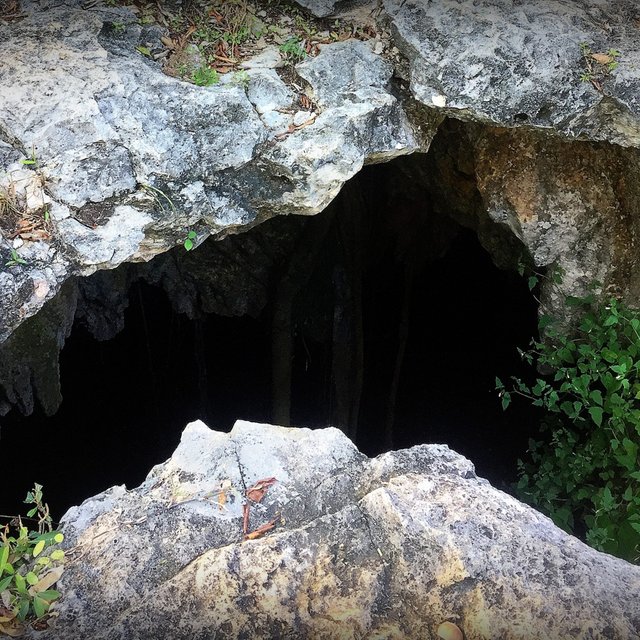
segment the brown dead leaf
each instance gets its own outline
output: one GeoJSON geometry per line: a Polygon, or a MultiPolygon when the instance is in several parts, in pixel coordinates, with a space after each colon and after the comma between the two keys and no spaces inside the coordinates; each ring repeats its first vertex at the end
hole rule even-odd
{"type": "Polygon", "coordinates": [[[34,585],[29,588],[29,592],[32,596],[53,586],[61,577],[64,571],[64,567],[60,566],[53,569],[46,574],[34,585]]]}
{"type": "Polygon", "coordinates": [[[298,125],[294,128],[297,130],[307,127],[314,123],[317,117],[317,114],[313,114],[309,119],[299,125],[298,125]]]}
{"type": "Polygon", "coordinates": [[[310,109],[310,108],[312,104],[310,99],[307,95],[303,94],[301,94],[299,98],[299,101],[302,108],[306,110],[310,109]]]}
{"type": "Polygon", "coordinates": [[[264,524],[257,528],[253,531],[245,535],[245,539],[250,540],[258,538],[262,536],[271,529],[275,528],[277,519],[276,519],[264,524]]]}
{"type": "Polygon", "coordinates": [[[604,53],[592,53],[590,57],[600,64],[606,65],[614,61],[615,59],[614,57],[608,54],[604,53]]]}
{"type": "Polygon", "coordinates": [[[251,487],[246,491],[246,496],[255,503],[259,503],[265,495],[267,489],[274,484],[278,480],[274,477],[269,477],[258,481],[251,487]]]}
{"type": "Polygon", "coordinates": [[[249,506],[246,502],[243,506],[243,534],[246,536],[249,528],[249,506]]]}
{"type": "Polygon", "coordinates": [[[170,38],[166,36],[161,36],[161,38],[160,38],[162,42],[167,48],[171,50],[175,50],[176,48],[176,43],[170,38]]]}
{"type": "Polygon", "coordinates": [[[11,637],[22,637],[25,633],[25,627],[15,617],[9,621],[5,622],[0,622],[0,635],[5,634],[11,637]]]}
{"type": "Polygon", "coordinates": [[[38,241],[49,240],[51,236],[48,232],[42,229],[35,229],[32,231],[18,234],[21,239],[35,242],[38,241]]]}

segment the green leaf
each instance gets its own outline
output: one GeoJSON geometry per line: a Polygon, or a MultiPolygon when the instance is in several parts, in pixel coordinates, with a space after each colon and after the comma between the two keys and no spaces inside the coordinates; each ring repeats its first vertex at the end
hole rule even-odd
{"type": "Polygon", "coordinates": [[[48,603],[38,596],[34,596],[33,603],[34,612],[37,618],[43,617],[47,611],[49,607],[48,603]]]}
{"type": "Polygon", "coordinates": [[[17,616],[20,621],[24,621],[28,615],[30,607],[30,603],[28,599],[24,599],[20,603],[17,616]]]}
{"type": "Polygon", "coordinates": [[[50,603],[59,598],[61,593],[56,590],[50,589],[49,590],[45,590],[38,593],[38,596],[44,600],[50,603]]]}
{"type": "Polygon", "coordinates": [[[190,238],[186,238],[184,242],[184,249],[185,247],[186,251],[190,251],[192,250],[194,245],[192,240],[190,238]]]}
{"type": "Polygon", "coordinates": [[[602,407],[590,407],[588,411],[595,424],[599,427],[602,425],[603,411],[602,407]]]}
{"type": "Polygon", "coordinates": [[[51,559],[54,561],[59,561],[63,560],[65,556],[65,552],[63,550],[57,549],[53,551],[52,551],[50,555],[51,559]]]}
{"type": "Polygon", "coordinates": [[[32,553],[33,557],[37,557],[44,549],[46,544],[45,540],[40,540],[35,546],[32,553]]]}
{"type": "Polygon", "coordinates": [[[527,282],[529,290],[533,290],[538,283],[538,277],[536,276],[532,276],[530,277],[529,277],[527,282]]]}
{"type": "Polygon", "coordinates": [[[0,549],[0,577],[3,573],[8,560],[9,553],[10,549],[8,543],[0,549]]]}
{"type": "Polygon", "coordinates": [[[140,45],[136,47],[136,51],[147,57],[151,57],[151,51],[148,47],[140,45]]]}
{"type": "Polygon", "coordinates": [[[13,576],[9,575],[0,581],[0,594],[8,588],[10,584],[13,579],[13,576]]]}
{"type": "Polygon", "coordinates": [[[15,572],[14,577],[14,581],[16,585],[16,587],[19,593],[27,593],[26,585],[26,581],[24,577],[21,575],[15,572]]]}
{"type": "Polygon", "coordinates": [[[38,583],[39,582],[39,578],[36,574],[32,572],[28,572],[25,577],[28,584],[32,586],[38,583]]]}
{"type": "Polygon", "coordinates": [[[589,395],[590,399],[598,405],[601,406],[603,405],[603,400],[602,395],[600,390],[592,390],[589,395]]]}
{"type": "Polygon", "coordinates": [[[64,536],[62,533],[58,532],[53,532],[54,534],[54,542],[58,544],[59,544],[64,541],[64,536]]]}
{"type": "Polygon", "coordinates": [[[504,392],[502,395],[501,405],[503,410],[506,410],[510,404],[511,400],[511,394],[508,392],[504,392]]]}

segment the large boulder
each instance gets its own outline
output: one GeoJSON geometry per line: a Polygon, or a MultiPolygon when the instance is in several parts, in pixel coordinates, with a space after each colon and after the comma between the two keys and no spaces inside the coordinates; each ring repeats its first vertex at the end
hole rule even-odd
{"type": "Polygon", "coordinates": [[[340,431],[332,428],[314,431],[238,422],[229,434],[212,431],[199,421],[188,425],[171,460],[154,468],[139,488],[114,487],[69,510],[62,520],[69,562],[59,586],[63,594],[50,628],[32,635],[50,640],[117,640],[151,638],[171,640],[217,638],[435,638],[439,625],[446,621],[459,626],[467,640],[489,639],[590,638],[629,640],[640,634],[640,568],[595,551],[560,530],[547,518],[476,476],[472,463],[442,445],[424,445],[367,459],[340,431]]]}

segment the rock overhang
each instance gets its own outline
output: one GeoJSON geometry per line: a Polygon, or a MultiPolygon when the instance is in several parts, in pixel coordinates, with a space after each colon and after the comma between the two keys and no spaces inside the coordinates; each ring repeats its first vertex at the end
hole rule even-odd
{"type": "MultiPolygon", "coordinates": [[[[15,250],[23,262],[4,267],[0,279],[0,341],[5,339],[73,279],[128,262],[146,261],[180,244],[192,232],[196,246],[207,238],[242,232],[278,214],[315,214],[325,209],[346,182],[365,165],[427,150],[445,117],[466,120],[467,151],[486,209],[483,220],[473,223],[481,237],[492,224],[508,230],[538,268],[557,263],[568,273],[565,292],[579,295],[591,281],[614,279],[613,288],[631,299],[640,294],[639,275],[633,258],[639,197],[632,189],[638,168],[634,25],[632,4],[601,2],[588,9],[579,3],[551,0],[543,6],[514,7],[447,0],[439,3],[411,0],[374,6],[356,2],[354,16],[383,25],[370,41],[354,39],[319,46],[319,54],[294,65],[294,83],[274,70],[277,47],[243,66],[256,77],[256,90],[230,81],[203,88],[163,74],[159,65],[135,50],[142,38],[159,40],[162,31],[139,26],[123,8],[105,7],[83,10],[72,1],[44,9],[40,4],[24,2],[25,19],[3,25],[4,82],[12,89],[0,92],[1,154],[6,169],[1,186],[22,189],[32,217],[48,216],[44,237],[4,234],[0,246],[5,263],[15,250]],[[590,42],[594,51],[615,46],[621,53],[619,66],[604,79],[600,88],[580,80],[582,41],[590,42]],[[312,112],[279,113],[298,91],[312,112]],[[585,184],[576,186],[573,163],[579,156],[585,184]],[[113,23],[130,20],[124,34],[115,33],[113,23]],[[265,102],[264,85],[266,81],[276,99],[265,102]],[[597,139],[615,144],[598,148],[597,139]]],[[[324,3],[324,10],[353,10],[353,5],[324,3]]],[[[547,304],[562,308],[551,292],[542,292],[547,304]]],[[[63,342],[67,327],[59,329],[55,342],[63,342]]]]}

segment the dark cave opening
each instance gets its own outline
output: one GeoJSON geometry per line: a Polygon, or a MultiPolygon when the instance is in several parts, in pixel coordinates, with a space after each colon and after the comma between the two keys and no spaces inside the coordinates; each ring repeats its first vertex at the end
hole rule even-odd
{"type": "MultiPolygon", "coordinates": [[[[27,418],[12,412],[2,420],[1,446],[10,455],[0,505],[0,514],[24,512],[19,503],[35,480],[44,485],[46,498],[57,518],[70,506],[113,485],[137,486],[151,468],[171,456],[186,423],[199,418],[216,430],[229,430],[236,419],[274,423],[275,402],[274,377],[284,364],[273,357],[276,312],[286,299],[290,313],[287,328],[291,341],[289,424],[316,428],[332,425],[344,428],[367,455],[421,443],[443,442],[475,462],[478,473],[504,489],[516,478],[516,460],[523,455],[538,425],[530,409],[517,407],[503,414],[495,390],[495,376],[528,375],[517,353],[536,332],[537,306],[524,280],[511,270],[497,268],[475,233],[441,212],[449,206],[421,184],[407,188],[407,162],[366,167],[344,190],[328,210],[312,218],[280,217],[268,221],[243,236],[270,229],[275,237],[293,237],[294,256],[275,260],[265,287],[269,294],[262,312],[238,317],[202,312],[191,318],[177,310],[161,287],[136,278],[129,289],[124,329],[109,341],[98,341],[82,326],[75,327],[60,356],[63,402],[57,414],[48,417],[37,411],[27,418]],[[30,450],[28,464],[16,452],[30,450]],[[309,238],[318,245],[309,251],[309,238]]],[[[192,255],[221,250],[230,254],[243,240],[239,237],[207,242],[192,255]]]]}

